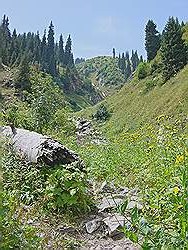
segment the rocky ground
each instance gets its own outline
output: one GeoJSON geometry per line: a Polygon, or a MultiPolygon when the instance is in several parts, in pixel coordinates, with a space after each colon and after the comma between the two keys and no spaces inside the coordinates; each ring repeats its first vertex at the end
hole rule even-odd
{"type": "Polygon", "coordinates": [[[64,249],[87,250],[137,250],[141,248],[138,245],[134,244],[128,239],[127,239],[122,231],[122,228],[131,228],[131,220],[130,215],[131,209],[137,206],[138,210],[143,207],[138,195],[138,190],[135,189],[131,190],[126,187],[117,188],[112,184],[107,184],[106,182],[100,183],[90,182],[90,187],[93,194],[93,200],[96,207],[90,213],[79,218],[75,224],[68,223],[60,217],[59,219],[45,218],[40,218],[40,217],[27,220],[27,224],[34,226],[38,228],[42,229],[38,236],[44,240],[45,249],[64,249]],[[125,210],[122,215],[119,208],[125,204],[125,201],[127,205],[125,210]],[[67,247],[62,247],[61,243],[66,241],[68,242],[67,247]]]}
{"type": "Polygon", "coordinates": [[[102,135],[93,125],[91,121],[85,119],[79,118],[76,121],[76,128],[77,132],[76,133],[77,139],[77,143],[79,144],[83,144],[88,142],[94,144],[104,144],[108,142],[106,140],[102,135]]]}

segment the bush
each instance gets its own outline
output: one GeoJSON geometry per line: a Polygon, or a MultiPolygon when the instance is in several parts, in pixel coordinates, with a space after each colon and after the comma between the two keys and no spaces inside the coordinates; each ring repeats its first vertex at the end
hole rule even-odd
{"type": "Polygon", "coordinates": [[[94,115],[93,114],[93,118],[99,121],[105,121],[110,117],[110,113],[107,109],[107,107],[103,104],[101,105],[100,105],[98,109],[94,115]]]}
{"type": "Polygon", "coordinates": [[[149,67],[148,63],[144,62],[143,62],[139,64],[137,70],[138,79],[140,80],[145,78],[149,73],[149,67]]]}

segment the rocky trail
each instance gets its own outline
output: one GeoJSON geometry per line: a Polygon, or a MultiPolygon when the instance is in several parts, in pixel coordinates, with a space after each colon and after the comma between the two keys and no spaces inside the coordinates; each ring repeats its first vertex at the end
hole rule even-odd
{"type": "Polygon", "coordinates": [[[117,188],[112,184],[109,185],[105,182],[102,183],[90,182],[90,192],[92,192],[95,209],[88,214],[83,215],[77,220],[76,224],[64,224],[61,219],[54,221],[52,226],[51,219],[38,217],[27,220],[25,223],[36,227],[42,229],[42,232],[38,236],[44,239],[45,243],[45,249],[64,249],[87,250],[139,250],[140,248],[138,245],[134,244],[128,239],[125,236],[121,229],[124,227],[128,229],[131,225],[130,210],[136,206],[139,210],[143,207],[138,195],[138,190],[135,189],[131,190],[126,187],[117,188]],[[71,247],[64,248],[60,247],[60,242],[66,240],[72,244],[71,247]],[[127,201],[128,201],[126,209],[122,215],[119,211],[119,208],[127,201]],[[54,242],[56,242],[56,247],[54,246],[54,242]]]}

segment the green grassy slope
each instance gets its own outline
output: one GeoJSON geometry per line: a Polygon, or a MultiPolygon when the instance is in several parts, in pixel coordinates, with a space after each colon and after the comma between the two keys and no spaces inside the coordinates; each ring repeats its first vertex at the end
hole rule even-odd
{"type": "Polygon", "coordinates": [[[120,131],[123,129],[127,129],[132,128],[137,125],[140,125],[146,122],[148,122],[160,115],[176,115],[180,113],[188,114],[188,66],[186,66],[177,76],[173,78],[165,84],[161,86],[158,86],[146,93],[144,93],[146,81],[147,83],[148,79],[140,81],[135,80],[127,85],[118,93],[113,96],[107,100],[109,107],[113,110],[113,114],[107,126],[113,128],[113,130],[120,131]]]}
{"type": "MultiPolygon", "coordinates": [[[[152,81],[150,77],[148,77],[140,81],[135,78],[130,82],[125,85],[119,92],[109,97],[104,101],[110,111],[111,111],[112,115],[108,122],[105,123],[104,127],[107,132],[113,134],[119,133],[125,130],[133,129],[147,122],[151,122],[157,117],[161,115],[173,115],[175,116],[181,113],[188,114],[188,66],[186,66],[176,77],[172,78],[162,86],[158,86],[146,92],[146,85],[148,81],[152,81]]],[[[94,113],[98,106],[89,109],[83,113],[88,116],[94,113]]]]}

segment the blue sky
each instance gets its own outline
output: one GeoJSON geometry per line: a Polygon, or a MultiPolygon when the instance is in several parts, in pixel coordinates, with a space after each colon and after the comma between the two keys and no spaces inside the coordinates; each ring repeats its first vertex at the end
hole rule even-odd
{"type": "Polygon", "coordinates": [[[83,57],[88,58],[99,55],[111,55],[112,48],[115,47],[117,52],[123,52],[127,50],[131,51],[131,49],[138,50],[139,54],[145,55],[144,44],[144,28],[148,19],[153,19],[157,24],[160,31],[162,30],[169,16],[176,16],[181,20],[188,21],[188,0],[49,0],[0,0],[0,13],[2,17],[4,13],[9,16],[11,29],[16,28],[19,33],[30,31],[35,32],[39,30],[41,36],[44,29],[48,27],[51,20],[54,22],[57,39],[62,32],[65,40],[70,32],[73,42],[73,51],[76,57],[83,57]]]}

